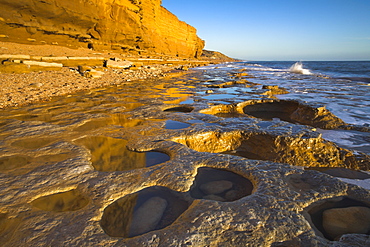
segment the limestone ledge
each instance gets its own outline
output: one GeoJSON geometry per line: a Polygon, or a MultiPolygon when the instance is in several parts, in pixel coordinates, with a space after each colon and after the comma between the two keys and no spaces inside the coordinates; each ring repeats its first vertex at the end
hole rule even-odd
{"type": "MultiPolygon", "coordinates": [[[[368,155],[343,148],[323,138],[316,128],[339,129],[352,129],[369,132],[369,126],[356,126],[347,124],[322,106],[297,101],[260,98],[232,104],[210,104],[205,100],[200,100],[199,89],[205,82],[195,78],[189,86],[189,78],[194,78],[194,74],[188,73],[178,77],[166,77],[146,83],[137,81],[59,98],[49,102],[26,107],[3,110],[0,120],[0,192],[0,239],[3,246],[239,246],[329,246],[348,247],[369,245],[369,226],[370,190],[342,181],[341,177],[369,180],[370,159],[368,155]],[[159,162],[150,162],[153,153],[162,157],[159,162]],[[350,219],[351,226],[343,224],[339,219],[350,219]],[[183,104],[191,94],[192,103],[183,104]]],[[[231,85],[250,85],[246,80],[232,78],[232,83],[213,83],[215,87],[227,87],[231,85]]],[[[233,75],[245,77],[249,74],[241,71],[233,75]]],[[[87,67],[81,66],[78,73],[83,73],[87,67]]]]}
{"type": "MultiPolygon", "coordinates": [[[[100,245],[109,246],[281,246],[367,246],[370,238],[365,234],[345,234],[336,238],[326,235],[316,218],[322,218],[322,210],[330,210],[342,202],[368,208],[370,203],[370,191],[344,182],[334,177],[315,170],[306,170],[303,166],[325,165],[347,167],[342,159],[333,164],[329,158],[340,148],[324,140],[308,126],[300,126],[285,122],[273,122],[266,129],[264,121],[247,117],[231,120],[201,113],[207,108],[199,102],[190,106],[152,104],[137,106],[128,115],[114,113],[108,118],[106,109],[94,119],[85,119],[61,125],[35,121],[12,120],[7,123],[7,130],[17,134],[8,135],[0,146],[12,159],[24,162],[24,170],[16,168],[17,176],[3,169],[1,177],[0,214],[1,237],[3,246],[25,246],[43,244],[53,246],[77,245],[82,246],[100,245]],[[95,170],[92,156],[99,152],[102,158],[108,153],[117,159],[116,151],[126,150],[114,143],[128,139],[127,149],[134,152],[156,151],[168,154],[172,159],[151,167],[141,167],[124,171],[103,172],[95,170]],[[294,148],[287,152],[297,163],[286,164],[276,163],[267,155],[267,160],[219,153],[225,151],[215,147],[228,147],[229,151],[237,149],[240,144],[250,141],[245,137],[261,136],[256,154],[268,154],[275,144],[264,140],[277,138],[289,140],[294,148]],[[241,198],[225,202],[225,197],[218,196],[238,184],[235,179],[231,181],[222,173],[216,182],[203,183],[196,178],[202,171],[205,178],[210,176],[210,169],[230,172],[251,182],[253,189],[241,198]],[[168,206],[180,200],[187,202],[185,209],[173,222],[158,229],[153,229],[164,215],[168,206]],[[131,225],[133,237],[121,237],[126,227],[122,218],[129,222],[135,202],[144,193],[150,196],[132,217],[150,223],[150,225],[131,225]],[[169,119],[184,122],[196,119],[198,123],[183,129],[164,129],[165,121],[156,119],[169,119]],[[43,159],[54,154],[65,154],[47,165],[32,167],[33,160],[27,157],[43,159]],[[81,135],[106,138],[106,142],[85,141],[92,147],[81,145],[81,135]],[[294,159],[305,153],[309,157],[322,159],[314,162],[294,159]],[[207,195],[199,199],[194,192],[196,185],[207,195]],[[46,136],[35,142],[35,136],[46,136]],[[104,127],[110,122],[116,127],[104,127]],[[299,142],[305,142],[304,147],[299,147],[299,142]],[[151,189],[155,196],[148,194],[151,189]],[[212,127],[204,124],[212,122],[212,127]],[[24,160],[19,155],[21,150],[24,160]],[[187,112],[191,114],[175,114],[187,112]]],[[[133,158],[125,151],[121,161],[133,158]]],[[[370,157],[363,157],[366,162],[370,162],[370,157]]],[[[252,140],[249,152],[255,146],[252,140]]],[[[353,216],[354,224],[359,223],[353,216]]],[[[361,161],[354,156],[356,163],[361,161]]]]}

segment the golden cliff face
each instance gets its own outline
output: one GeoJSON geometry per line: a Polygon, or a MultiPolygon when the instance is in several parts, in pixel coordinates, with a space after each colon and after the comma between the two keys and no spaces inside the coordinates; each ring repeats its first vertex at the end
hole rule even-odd
{"type": "Polygon", "coordinates": [[[6,0],[0,0],[0,41],[4,41],[39,44],[43,43],[63,45],[74,47],[82,46],[102,50],[119,50],[136,54],[167,55],[183,57],[195,57],[200,56],[205,43],[197,36],[195,28],[181,21],[177,17],[161,6],[161,0],[54,0],[20,0],[16,1],[6,0]]]}

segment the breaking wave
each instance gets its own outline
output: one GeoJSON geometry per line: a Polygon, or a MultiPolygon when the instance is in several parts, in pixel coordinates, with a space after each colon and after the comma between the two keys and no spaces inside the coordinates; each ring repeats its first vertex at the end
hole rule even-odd
{"type": "Polygon", "coordinates": [[[300,62],[296,62],[296,63],[292,65],[289,69],[289,71],[293,73],[300,74],[308,75],[312,74],[310,70],[308,69],[303,68],[303,64],[300,62]]]}

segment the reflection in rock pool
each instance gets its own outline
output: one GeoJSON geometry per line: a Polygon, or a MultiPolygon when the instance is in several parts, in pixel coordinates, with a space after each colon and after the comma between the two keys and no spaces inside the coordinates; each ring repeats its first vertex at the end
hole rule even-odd
{"type": "Polygon", "coordinates": [[[158,152],[134,152],[127,149],[127,140],[113,138],[109,137],[99,136],[90,136],[92,137],[87,137],[76,140],[76,142],[85,146],[90,150],[92,158],[91,159],[92,164],[97,171],[109,172],[116,171],[122,171],[135,169],[147,167],[151,166],[168,161],[171,158],[166,154],[158,152]]]}
{"type": "Polygon", "coordinates": [[[370,234],[370,205],[347,197],[345,198],[337,198],[329,199],[316,206],[312,207],[308,212],[310,216],[310,220],[319,232],[325,237],[330,240],[337,240],[344,234],[348,234],[352,233],[359,234],[370,234]]]}
{"type": "Polygon", "coordinates": [[[190,124],[184,123],[177,121],[171,120],[167,120],[165,126],[166,129],[182,129],[186,128],[190,126],[190,124]]]}
{"type": "Polygon", "coordinates": [[[70,190],[72,191],[63,192],[50,195],[41,197],[31,202],[33,206],[42,210],[59,212],[72,211],[78,210],[84,207],[88,204],[88,199],[84,196],[77,190],[70,190]]]}
{"type": "Polygon", "coordinates": [[[212,200],[224,202],[230,201],[234,201],[246,196],[252,194],[253,188],[253,184],[247,179],[235,173],[225,170],[202,167],[198,169],[198,172],[193,185],[191,189],[190,193],[193,198],[212,200]]]}
{"type": "Polygon", "coordinates": [[[125,196],[108,206],[104,211],[101,221],[101,226],[108,235],[115,237],[132,237],[143,234],[147,232],[164,228],[172,223],[188,208],[192,201],[192,199],[184,194],[169,189],[164,187],[150,187],[133,194],[125,196]]]}

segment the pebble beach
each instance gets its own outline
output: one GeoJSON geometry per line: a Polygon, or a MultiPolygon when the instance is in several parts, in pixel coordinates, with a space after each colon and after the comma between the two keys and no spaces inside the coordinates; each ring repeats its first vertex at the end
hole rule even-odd
{"type": "Polygon", "coordinates": [[[142,79],[163,77],[171,71],[181,72],[189,67],[197,66],[196,62],[182,60],[176,61],[161,57],[153,58],[124,55],[118,53],[106,52],[98,53],[87,48],[73,49],[66,47],[47,45],[36,45],[32,46],[6,42],[0,42],[0,56],[2,56],[2,63],[0,67],[6,68],[10,67],[7,62],[16,69],[0,71],[0,109],[9,107],[13,107],[27,105],[35,102],[48,101],[53,97],[67,95],[75,92],[124,83],[136,80],[142,79]],[[75,58],[76,62],[70,66],[66,66],[43,68],[31,70],[26,73],[19,71],[15,65],[20,64],[27,69],[33,66],[25,67],[24,61],[5,58],[11,56],[14,58],[30,57],[30,59],[38,59],[47,58],[52,62],[52,58],[59,59],[65,57],[70,59],[75,58]],[[142,61],[126,68],[114,68],[101,65],[85,66],[86,62],[83,58],[87,59],[89,58],[106,61],[113,59],[119,61],[142,61]],[[81,67],[78,64],[78,58],[80,58],[81,67]]]}

